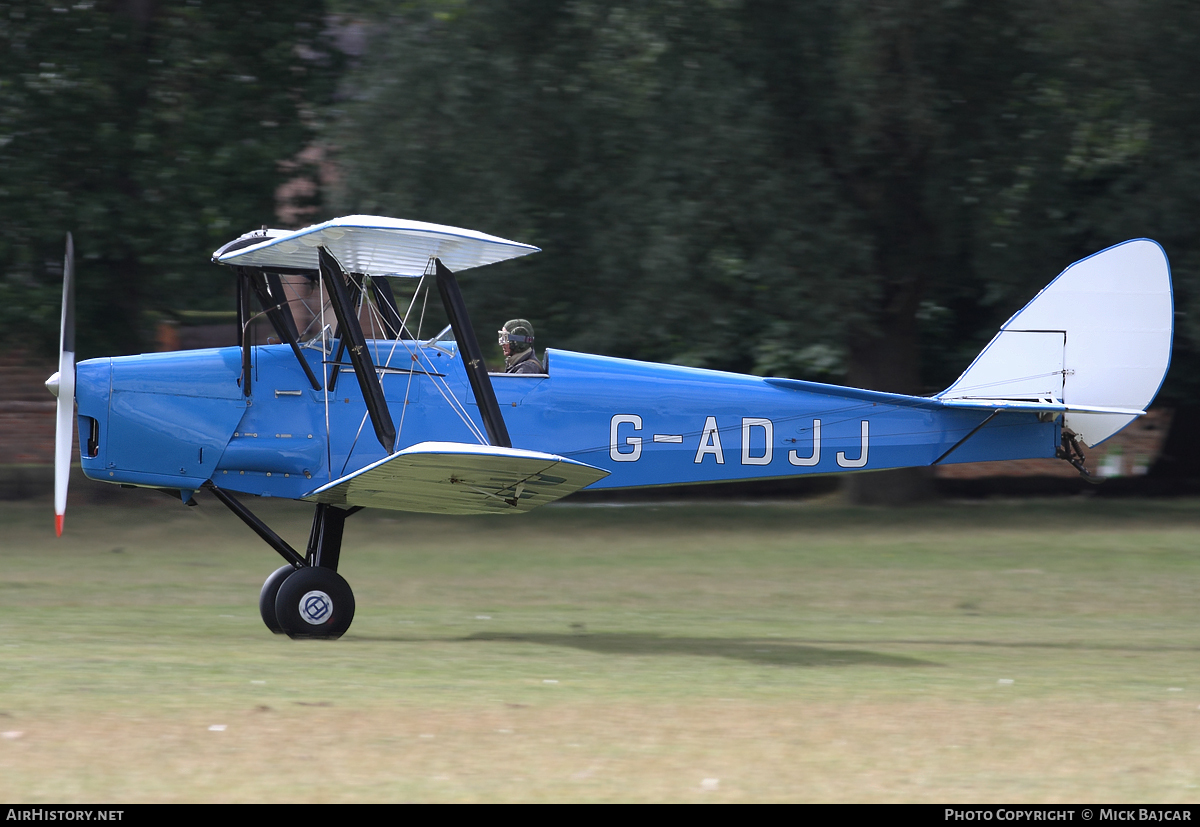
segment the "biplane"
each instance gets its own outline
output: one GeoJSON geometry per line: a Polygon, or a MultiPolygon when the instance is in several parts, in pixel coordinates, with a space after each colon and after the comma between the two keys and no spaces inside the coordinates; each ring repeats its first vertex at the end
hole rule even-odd
{"type": "Polygon", "coordinates": [[[1083,448],[1097,445],[1143,414],[1165,378],[1171,352],[1173,313],[1169,265],[1161,246],[1147,239],[1130,240],[1072,264],[1009,320],[951,387],[933,396],[912,396],[784,378],[761,377],[547,349],[542,374],[489,374],[455,274],[539,251],[532,246],[466,229],[358,214],[293,231],[263,229],[241,236],[212,254],[237,279],[239,346],[74,361],[74,256],[69,236],[65,261],[60,370],[46,383],[58,397],[55,508],[61,535],[75,428],[83,472],[97,482],[167,490],[187,505],[207,489],[285,560],[261,587],[260,610],[267,628],[297,638],[338,638],[349,628],[355,611],[352,589],[338,572],[345,520],[363,508],[454,514],[527,512],[577,491],[774,478],[992,460],[1059,457],[1083,469],[1083,448]],[[299,500],[315,506],[310,535],[302,554],[247,508],[243,495],[299,500]],[[429,298],[436,291],[450,324],[431,336],[422,329],[429,298]],[[250,321],[267,319],[277,343],[255,344],[248,332],[250,321]],[[308,298],[289,297],[284,281],[308,285],[308,298]],[[403,310],[392,287],[396,279],[409,280],[403,310]]]}

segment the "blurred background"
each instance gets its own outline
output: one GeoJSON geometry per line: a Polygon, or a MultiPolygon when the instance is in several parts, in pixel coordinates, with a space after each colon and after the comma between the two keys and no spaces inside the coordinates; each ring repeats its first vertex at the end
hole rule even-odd
{"type": "MultiPolygon", "coordinates": [[[[57,348],[64,235],[75,233],[80,358],[235,343],[234,280],[209,257],[219,245],[261,225],[294,228],[348,213],[371,213],[463,226],[537,245],[545,251],[462,281],[477,331],[519,315],[532,321],[544,346],[765,375],[796,377],[906,393],[932,393],[950,384],[1011,314],[1070,263],[1123,240],[1145,236],[1161,242],[1171,260],[1177,310],[1173,364],[1152,412],[1088,458],[1106,493],[1196,493],[1200,392],[1200,241],[1200,5],[1179,0],[972,3],[953,0],[662,0],[652,3],[539,0],[245,3],[219,0],[24,1],[0,8],[0,412],[0,496],[16,496],[44,486],[52,456],[54,405],[42,387],[57,348]]],[[[860,502],[892,502],[940,494],[1077,491],[1085,486],[1064,462],[946,467],[938,479],[904,473],[853,477],[851,494],[860,502]]]]}

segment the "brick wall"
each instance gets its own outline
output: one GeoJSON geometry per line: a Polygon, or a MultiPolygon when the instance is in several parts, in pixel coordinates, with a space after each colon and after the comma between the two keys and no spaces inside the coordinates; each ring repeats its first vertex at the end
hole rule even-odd
{"type": "Polygon", "coordinates": [[[0,465],[23,464],[53,464],[54,450],[56,401],[45,388],[45,380],[58,369],[52,361],[32,357],[21,351],[0,352],[0,465]]]}

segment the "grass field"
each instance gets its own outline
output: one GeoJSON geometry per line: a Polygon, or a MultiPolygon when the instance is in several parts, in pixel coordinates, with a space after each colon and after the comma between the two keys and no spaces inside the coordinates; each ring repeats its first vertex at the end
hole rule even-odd
{"type": "MultiPolygon", "coordinates": [[[[343,640],[295,642],[266,632],[257,614],[257,589],[279,559],[208,495],[197,509],[157,500],[127,507],[71,507],[64,539],[55,540],[49,503],[0,503],[0,800],[34,802],[103,801],[1053,801],[1192,802],[1200,799],[1200,501],[1069,500],[951,504],[904,510],[849,509],[833,503],[553,506],[523,517],[438,518],[365,511],[349,520],[341,570],[355,589],[359,614],[343,640]]],[[[254,507],[297,546],[307,537],[308,509],[262,500],[254,507]]]]}

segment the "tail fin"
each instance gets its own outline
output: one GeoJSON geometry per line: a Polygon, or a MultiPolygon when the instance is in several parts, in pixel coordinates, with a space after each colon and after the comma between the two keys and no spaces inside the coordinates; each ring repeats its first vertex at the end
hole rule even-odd
{"type": "Polygon", "coordinates": [[[1127,425],[1138,413],[1080,411],[1073,406],[1144,411],[1159,391],[1170,362],[1173,327],[1173,306],[1169,264],[1162,247],[1148,239],[1135,239],[1109,248],[1070,265],[1007,323],[954,384],[937,396],[938,400],[987,403],[1000,401],[1057,402],[1068,406],[1063,422],[1089,446],[1098,444],[1127,425]]]}

